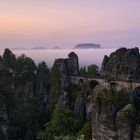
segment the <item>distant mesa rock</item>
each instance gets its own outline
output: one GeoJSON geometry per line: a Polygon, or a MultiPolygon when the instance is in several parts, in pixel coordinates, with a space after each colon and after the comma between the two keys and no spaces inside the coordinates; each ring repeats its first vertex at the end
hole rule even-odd
{"type": "Polygon", "coordinates": [[[55,46],[57,47],[53,47],[50,49],[57,49],[55,50],[60,49],[62,48],[55,46]]]}
{"type": "Polygon", "coordinates": [[[103,76],[107,76],[109,78],[120,79],[124,80],[128,80],[128,77],[132,76],[132,79],[137,80],[139,80],[140,78],[140,58],[139,49],[137,48],[128,49],[126,48],[121,48],[115,51],[116,52],[111,53],[109,57],[107,56],[104,57],[101,68],[101,72],[103,76]]]}
{"type": "Polygon", "coordinates": [[[74,47],[74,49],[96,49],[101,48],[101,45],[100,44],[90,43],[86,43],[84,44],[79,44],[74,47]]]}

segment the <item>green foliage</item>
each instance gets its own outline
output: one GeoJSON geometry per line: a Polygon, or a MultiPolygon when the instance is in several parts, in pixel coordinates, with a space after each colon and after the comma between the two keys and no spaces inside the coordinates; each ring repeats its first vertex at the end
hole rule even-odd
{"type": "Polygon", "coordinates": [[[12,52],[11,50],[7,48],[6,50],[5,48],[5,50],[2,57],[3,61],[3,63],[4,69],[9,71],[12,72],[14,71],[16,61],[16,57],[12,52]]]}
{"type": "Polygon", "coordinates": [[[3,82],[4,80],[7,85],[8,85],[12,82],[14,82],[14,81],[13,77],[15,73],[15,69],[16,65],[15,66],[16,62],[16,57],[12,52],[11,50],[7,49],[6,48],[3,54],[1,58],[0,56],[1,73],[1,79],[3,79],[3,82]]]}
{"type": "Polygon", "coordinates": [[[22,55],[17,58],[16,67],[16,78],[19,80],[25,81],[30,80],[32,80],[36,70],[36,66],[34,62],[31,58],[28,57],[23,54],[24,55],[22,55]]]}
{"type": "Polygon", "coordinates": [[[86,66],[82,67],[81,67],[79,71],[80,76],[81,75],[85,75],[86,73],[86,66]]]}
{"type": "Polygon", "coordinates": [[[61,136],[55,137],[55,140],[77,140],[75,136],[71,136],[67,135],[69,136],[61,136]]]}
{"type": "Polygon", "coordinates": [[[38,64],[38,70],[47,71],[49,71],[49,69],[46,63],[44,61],[38,64]]]}
{"type": "Polygon", "coordinates": [[[122,90],[117,92],[107,91],[110,99],[117,105],[118,109],[120,109],[129,103],[129,97],[128,93],[124,90],[122,90]]]}
{"type": "Polygon", "coordinates": [[[84,125],[82,129],[79,131],[77,135],[78,139],[79,140],[91,140],[92,138],[92,133],[91,122],[88,120],[84,125]]]}
{"type": "Polygon", "coordinates": [[[91,75],[95,75],[98,74],[98,66],[97,66],[94,64],[93,64],[87,67],[87,74],[91,75]]]}
{"type": "Polygon", "coordinates": [[[54,111],[51,121],[45,125],[45,130],[40,131],[37,135],[37,140],[54,140],[54,137],[57,136],[58,136],[75,135],[79,128],[79,122],[75,115],[72,111],[68,109],[64,109],[56,108],[54,111]]]}
{"type": "MultiPolygon", "coordinates": [[[[10,123],[10,126],[8,130],[8,134],[9,134],[11,139],[15,140],[19,139],[30,140],[35,140],[36,134],[39,130],[44,124],[47,120],[47,114],[46,107],[41,99],[36,96],[36,92],[39,92],[39,88],[37,91],[35,88],[35,81],[38,77],[37,72],[43,72],[42,77],[39,79],[42,79],[44,72],[47,72],[46,76],[47,75],[49,70],[45,62],[40,63],[37,67],[32,59],[24,55],[17,57],[13,54],[11,50],[7,49],[6,48],[1,58],[1,55],[0,57],[0,105],[3,109],[3,105],[8,115],[8,119],[10,123]],[[25,90],[25,84],[30,81],[33,85],[33,97],[27,96],[25,90]]],[[[0,129],[0,139],[4,140],[4,136],[0,129]]],[[[46,89],[45,93],[49,91],[46,89]]],[[[38,86],[41,87],[39,82],[38,86]]],[[[30,89],[30,86],[26,88],[30,89]]],[[[44,79],[47,81],[44,77],[43,81],[44,79]]],[[[47,85],[45,82],[45,86],[47,85]]]]}
{"type": "Polygon", "coordinates": [[[78,136],[77,140],[85,140],[85,136],[82,134],[79,136],[78,136]]]}
{"type": "Polygon", "coordinates": [[[36,134],[39,130],[39,128],[43,125],[42,123],[46,121],[45,110],[44,108],[40,106],[40,104],[36,98],[29,98],[27,102],[26,107],[22,108],[21,106],[18,106],[11,111],[13,112],[10,112],[9,117],[12,128],[13,127],[10,131],[11,135],[12,135],[13,139],[16,139],[20,137],[25,137],[25,140],[35,140],[36,134]]]}

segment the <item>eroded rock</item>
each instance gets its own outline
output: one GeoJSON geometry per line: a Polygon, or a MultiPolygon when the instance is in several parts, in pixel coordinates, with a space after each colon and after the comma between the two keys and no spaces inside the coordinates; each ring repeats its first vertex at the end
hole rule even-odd
{"type": "Polygon", "coordinates": [[[117,140],[117,134],[115,122],[116,109],[113,108],[115,108],[113,104],[111,99],[109,98],[108,97],[107,93],[105,92],[105,88],[102,86],[98,85],[98,87],[97,85],[93,91],[92,100],[93,105],[92,112],[92,134],[93,140],[117,140]]]}
{"type": "Polygon", "coordinates": [[[102,65],[102,75],[105,75],[111,78],[127,80],[130,75],[131,75],[133,79],[140,79],[140,58],[139,49],[137,48],[128,49],[124,48],[121,48],[112,53],[111,54],[109,57],[105,56],[102,65]]]}
{"type": "Polygon", "coordinates": [[[116,123],[118,134],[118,140],[133,140],[134,127],[135,113],[135,109],[133,105],[131,104],[129,104],[127,105],[117,113],[116,119],[116,123]]]}

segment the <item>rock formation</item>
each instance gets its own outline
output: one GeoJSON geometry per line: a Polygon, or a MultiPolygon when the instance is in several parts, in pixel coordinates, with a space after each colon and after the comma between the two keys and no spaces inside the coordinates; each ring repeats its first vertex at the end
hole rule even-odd
{"type": "Polygon", "coordinates": [[[93,140],[117,140],[117,133],[115,125],[115,118],[116,110],[112,103],[112,100],[108,98],[107,93],[106,95],[104,87],[100,86],[96,86],[93,92],[92,103],[93,103],[92,114],[92,136],[93,140]]]}
{"type": "Polygon", "coordinates": [[[78,56],[73,52],[72,52],[68,54],[68,57],[70,58],[66,59],[66,63],[68,70],[68,74],[71,75],[75,75],[79,73],[79,65],[78,56]]]}
{"type": "Polygon", "coordinates": [[[132,78],[136,80],[140,79],[140,58],[139,49],[137,48],[128,49],[124,48],[121,48],[112,53],[111,54],[108,58],[108,56],[105,56],[103,60],[101,69],[102,75],[109,77],[107,78],[112,78],[126,80],[131,76],[132,78]]]}
{"type": "Polygon", "coordinates": [[[59,108],[67,108],[69,103],[69,99],[67,94],[64,90],[63,92],[65,92],[61,95],[59,97],[57,105],[59,108]]]}
{"type": "Polygon", "coordinates": [[[49,70],[46,65],[45,62],[42,62],[40,65],[36,75],[35,88],[35,95],[41,100],[43,104],[47,105],[48,101],[48,99],[50,88],[50,74],[49,70]]]}
{"type": "Polygon", "coordinates": [[[84,123],[86,118],[86,98],[84,97],[84,93],[80,92],[77,97],[76,99],[74,111],[77,115],[79,117],[80,123],[81,128],[84,123]]]}
{"type": "MultiPolygon", "coordinates": [[[[69,76],[72,75],[78,74],[79,70],[78,56],[73,52],[72,51],[69,55],[68,53],[68,58],[64,59],[60,58],[61,59],[56,59],[52,68],[51,73],[51,89],[49,99],[49,109],[51,113],[52,109],[52,107],[53,109],[56,103],[57,105],[58,100],[61,95],[63,95],[65,88],[69,86],[70,85],[70,81],[69,76]]],[[[59,104],[61,104],[60,101],[59,104]]]]}
{"type": "Polygon", "coordinates": [[[122,109],[118,112],[117,111],[116,122],[116,126],[118,134],[118,140],[133,140],[134,130],[134,126],[135,112],[136,114],[134,106],[131,104],[129,104],[127,105],[122,109]]]}
{"type": "MultiPolygon", "coordinates": [[[[95,140],[139,140],[140,138],[140,122],[139,111],[137,107],[138,104],[135,104],[137,100],[136,95],[137,93],[138,95],[138,89],[135,89],[134,94],[133,100],[130,101],[131,104],[128,104],[124,106],[120,109],[118,110],[117,106],[114,101],[114,99],[109,95],[111,94],[105,91],[107,90],[103,87],[99,85],[94,88],[91,98],[92,100],[92,107],[91,111],[92,115],[91,114],[92,124],[92,139],[95,140]]],[[[132,99],[132,96],[130,96],[131,98],[129,99],[132,99]]]]}
{"type": "Polygon", "coordinates": [[[137,124],[135,129],[134,136],[134,140],[140,140],[140,124],[137,124]]]}
{"type": "Polygon", "coordinates": [[[90,43],[86,43],[84,44],[79,44],[74,47],[74,49],[94,49],[101,48],[101,45],[100,44],[90,43]]]}

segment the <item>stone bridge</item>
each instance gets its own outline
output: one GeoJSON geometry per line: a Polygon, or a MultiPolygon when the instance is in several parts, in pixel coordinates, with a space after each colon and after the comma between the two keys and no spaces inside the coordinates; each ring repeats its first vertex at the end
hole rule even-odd
{"type": "Polygon", "coordinates": [[[87,84],[91,82],[92,81],[98,82],[99,84],[109,89],[110,88],[114,88],[118,90],[123,89],[132,90],[130,89],[135,89],[135,88],[140,86],[140,82],[131,82],[119,80],[115,80],[109,81],[106,79],[100,78],[90,77],[74,76],[70,76],[70,80],[72,84],[73,83],[77,85],[78,84],[81,82],[87,83],[87,84]]]}

